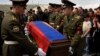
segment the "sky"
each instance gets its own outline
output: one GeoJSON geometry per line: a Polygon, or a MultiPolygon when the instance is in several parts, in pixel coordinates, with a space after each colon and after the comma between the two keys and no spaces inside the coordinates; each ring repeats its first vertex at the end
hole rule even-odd
{"type": "MultiPolygon", "coordinates": [[[[76,7],[80,7],[81,6],[85,8],[95,8],[99,6],[100,4],[100,0],[69,0],[76,4],[76,7]]],[[[61,4],[61,0],[29,0],[28,4],[43,4],[54,3],[61,4]]],[[[0,4],[11,4],[11,1],[7,0],[0,0],[0,4]]]]}

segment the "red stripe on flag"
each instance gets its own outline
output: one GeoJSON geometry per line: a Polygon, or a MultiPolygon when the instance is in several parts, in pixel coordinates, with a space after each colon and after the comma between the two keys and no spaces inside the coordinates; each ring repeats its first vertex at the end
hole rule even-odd
{"type": "Polygon", "coordinates": [[[44,34],[44,33],[40,31],[38,27],[36,27],[36,25],[32,22],[30,22],[30,24],[29,22],[27,26],[30,33],[31,33],[37,44],[39,48],[43,49],[44,52],[47,52],[48,48],[50,44],[50,42],[44,34]]]}

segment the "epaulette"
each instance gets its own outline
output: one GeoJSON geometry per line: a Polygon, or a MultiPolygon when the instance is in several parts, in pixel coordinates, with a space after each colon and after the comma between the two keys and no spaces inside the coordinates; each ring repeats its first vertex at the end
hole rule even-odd
{"type": "Polygon", "coordinates": [[[80,19],[80,16],[75,16],[76,19],[80,19]]]}
{"type": "Polygon", "coordinates": [[[8,19],[8,20],[13,21],[11,20],[16,21],[17,20],[15,16],[12,12],[6,12],[5,15],[8,19]]]}
{"type": "Polygon", "coordinates": [[[17,21],[17,18],[16,17],[12,15],[12,19],[13,21],[17,21]]]}

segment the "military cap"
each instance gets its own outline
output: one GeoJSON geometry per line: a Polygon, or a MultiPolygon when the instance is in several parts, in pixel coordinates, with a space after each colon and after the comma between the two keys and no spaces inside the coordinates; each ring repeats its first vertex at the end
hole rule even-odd
{"type": "Polygon", "coordinates": [[[61,0],[62,3],[64,3],[68,0],[61,0]]]}
{"type": "Polygon", "coordinates": [[[13,5],[15,5],[26,6],[26,3],[29,1],[27,0],[9,0],[12,1],[13,5]]]}
{"type": "Polygon", "coordinates": [[[28,2],[28,0],[11,0],[9,1],[21,2],[28,2]]]}
{"type": "Polygon", "coordinates": [[[76,5],[76,4],[73,3],[73,2],[66,0],[66,1],[62,3],[64,3],[64,7],[72,7],[76,5]]]}
{"type": "Polygon", "coordinates": [[[52,7],[55,7],[55,4],[54,3],[50,3],[48,4],[52,7]]]}
{"type": "Polygon", "coordinates": [[[54,5],[57,7],[61,7],[63,5],[59,4],[54,5]]]}
{"type": "Polygon", "coordinates": [[[49,5],[55,8],[63,6],[61,4],[49,3],[49,5]]]}

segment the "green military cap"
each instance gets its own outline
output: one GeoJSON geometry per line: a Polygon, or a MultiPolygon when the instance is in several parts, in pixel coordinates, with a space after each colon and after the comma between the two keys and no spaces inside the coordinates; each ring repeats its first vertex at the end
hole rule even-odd
{"type": "Polygon", "coordinates": [[[61,0],[62,3],[64,3],[69,0],[61,0]]]}
{"type": "Polygon", "coordinates": [[[62,3],[64,3],[63,8],[70,7],[72,7],[76,5],[76,4],[73,3],[73,2],[66,0],[66,1],[62,3]]]}
{"type": "Polygon", "coordinates": [[[52,7],[55,7],[55,4],[54,3],[50,3],[48,4],[52,7]]]}
{"type": "Polygon", "coordinates": [[[26,3],[30,0],[9,0],[12,1],[13,5],[15,5],[26,6],[26,3]]]}
{"type": "Polygon", "coordinates": [[[57,7],[61,7],[63,5],[59,4],[53,4],[57,7]]]}
{"type": "Polygon", "coordinates": [[[50,6],[57,8],[57,7],[61,7],[62,5],[61,4],[49,3],[50,6]]]}

